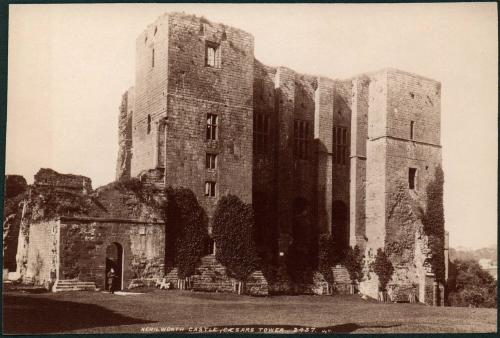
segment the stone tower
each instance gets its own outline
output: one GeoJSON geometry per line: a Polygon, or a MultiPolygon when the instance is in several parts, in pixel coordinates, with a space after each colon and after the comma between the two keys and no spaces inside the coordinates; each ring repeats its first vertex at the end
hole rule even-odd
{"type": "MultiPolygon", "coordinates": [[[[259,221],[268,232],[264,237],[277,239],[280,257],[286,255],[291,242],[299,240],[305,227],[315,234],[330,233],[339,251],[358,244],[371,259],[378,248],[384,248],[396,268],[394,282],[425,285],[429,253],[420,219],[426,208],[426,190],[441,162],[440,127],[440,82],[394,69],[364,74],[344,80],[301,74],[283,66],[275,67],[266,66],[253,57],[253,36],[243,31],[187,14],[167,13],[157,19],[136,39],[136,85],[124,94],[120,110],[117,178],[138,177],[149,184],[182,186],[192,190],[210,218],[220,195],[233,194],[248,203],[252,203],[256,214],[264,215],[259,221]]],[[[364,281],[364,292],[373,295],[370,282],[364,281]]]]}
{"type": "MultiPolygon", "coordinates": [[[[252,201],[253,76],[254,72],[253,36],[238,29],[210,22],[206,19],[179,13],[167,13],[159,18],[138,36],[136,43],[136,86],[124,96],[122,107],[129,106],[132,95],[134,100],[131,127],[131,145],[130,176],[163,185],[181,186],[191,189],[196,195],[210,217],[218,197],[227,194],[235,194],[247,203],[252,201]]],[[[120,148],[120,152],[127,154],[125,143],[120,148]]],[[[126,162],[122,171],[125,177],[128,170],[126,162]]]]}
{"type": "MultiPolygon", "coordinates": [[[[396,284],[420,284],[420,300],[424,299],[425,280],[430,271],[429,262],[429,250],[426,237],[423,233],[421,219],[427,207],[426,189],[435,178],[435,173],[441,166],[440,123],[440,82],[394,69],[388,69],[371,75],[366,79],[357,82],[358,86],[356,101],[363,102],[353,114],[358,129],[357,138],[366,139],[366,145],[358,146],[357,153],[351,155],[351,162],[356,166],[351,172],[351,212],[358,216],[351,220],[351,244],[360,242],[361,229],[365,229],[365,244],[368,261],[373,258],[378,248],[384,249],[396,269],[392,282],[396,284]],[[368,102],[367,108],[363,103],[368,102]],[[366,190],[362,191],[363,184],[366,190]],[[367,118],[363,112],[367,112],[367,118]]],[[[366,288],[364,293],[376,295],[376,290],[366,288]]]]}

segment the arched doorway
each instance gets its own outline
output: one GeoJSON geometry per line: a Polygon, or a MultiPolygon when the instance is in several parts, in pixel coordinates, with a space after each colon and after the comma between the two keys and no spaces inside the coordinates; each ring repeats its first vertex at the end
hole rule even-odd
{"type": "Polygon", "coordinates": [[[115,279],[115,290],[122,290],[123,274],[123,247],[118,243],[114,242],[107,246],[106,250],[105,267],[105,289],[109,291],[109,287],[107,275],[111,268],[113,268],[117,277],[115,279]]]}
{"type": "Polygon", "coordinates": [[[349,213],[348,209],[346,205],[343,201],[338,200],[333,202],[332,207],[332,233],[336,248],[339,253],[343,253],[347,249],[349,245],[349,213]]]}

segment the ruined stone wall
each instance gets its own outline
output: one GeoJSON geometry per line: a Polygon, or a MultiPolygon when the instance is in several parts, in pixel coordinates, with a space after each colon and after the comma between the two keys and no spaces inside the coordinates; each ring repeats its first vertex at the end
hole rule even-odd
{"type": "Polygon", "coordinates": [[[173,13],[170,18],[169,42],[168,103],[166,138],[166,167],[165,172],[167,185],[183,186],[192,190],[210,217],[216,205],[217,197],[229,194],[237,195],[245,202],[251,202],[252,194],[253,82],[253,36],[240,30],[209,22],[196,17],[173,13]],[[205,51],[206,43],[214,43],[218,45],[221,61],[220,68],[205,66],[205,51]],[[217,114],[217,140],[207,140],[206,135],[208,113],[217,114]],[[211,171],[206,168],[206,153],[217,154],[217,168],[211,171]],[[205,196],[205,181],[216,181],[216,197],[205,196]]]}
{"type": "Polygon", "coordinates": [[[120,244],[123,249],[123,288],[127,288],[133,278],[143,280],[161,278],[164,274],[165,240],[164,223],[144,223],[122,220],[108,220],[68,218],[61,220],[60,229],[60,263],[58,276],[60,280],[77,278],[81,281],[95,282],[97,287],[104,289],[106,261],[106,248],[114,243],[120,244]]]}
{"type": "Polygon", "coordinates": [[[424,289],[428,288],[426,276],[429,272],[429,263],[430,253],[425,234],[423,233],[421,219],[426,208],[426,188],[433,181],[436,168],[441,165],[440,126],[440,86],[438,82],[400,71],[389,69],[371,76],[369,91],[370,101],[368,121],[369,125],[367,147],[367,180],[366,205],[368,246],[373,255],[377,248],[384,248],[395,268],[395,272],[391,282],[393,287],[401,288],[401,285],[418,285],[420,301],[425,295],[424,289]],[[410,170],[416,170],[413,187],[411,182],[410,170]]]}
{"type": "Polygon", "coordinates": [[[58,221],[52,220],[31,224],[29,230],[29,247],[28,249],[26,277],[31,280],[36,284],[40,284],[42,285],[54,281],[55,273],[57,268],[58,254],[58,221]]]}
{"type": "Polygon", "coordinates": [[[135,92],[135,107],[132,120],[133,156],[131,164],[131,174],[134,178],[143,171],[156,168],[158,155],[157,143],[158,137],[159,122],[166,114],[166,101],[168,79],[169,29],[169,15],[165,14],[159,18],[136,38],[136,69],[135,92]]]}
{"type": "Polygon", "coordinates": [[[34,186],[47,186],[53,188],[59,188],[85,192],[90,192],[92,189],[92,184],[90,178],[83,176],[79,175],[65,174],[61,174],[51,169],[42,168],[35,174],[34,179],[34,186]]]}
{"type": "Polygon", "coordinates": [[[19,235],[21,224],[22,208],[27,195],[28,186],[24,177],[19,175],[5,175],[5,185],[3,225],[3,268],[12,271],[16,271],[16,257],[19,235]]]}
{"type": "Polygon", "coordinates": [[[117,159],[116,174],[116,180],[119,180],[123,178],[131,178],[131,172],[132,150],[133,147],[132,138],[132,122],[133,112],[135,105],[135,92],[133,87],[122,95],[122,102],[119,109],[120,112],[118,122],[118,145],[119,147],[117,159]]]}

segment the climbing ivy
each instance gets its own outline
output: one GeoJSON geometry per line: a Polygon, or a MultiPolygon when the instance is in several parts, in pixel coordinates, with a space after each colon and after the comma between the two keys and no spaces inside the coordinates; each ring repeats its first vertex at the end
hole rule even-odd
{"type": "Polygon", "coordinates": [[[444,175],[441,167],[437,167],[435,171],[435,176],[433,181],[428,185],[426,190],[427,194],[427,208],[422,218],[424,233],[429,237],[429,244],[432,254],[431,261],[431,265],[438,281],[444,282],[445,272],[444,245],[444,239],[445,235],[444,222],[443,193],[444,175]]]}
{"type": "Polygon", "coordinates": [[[360,248],[357,245],[353,248],[349,246],[346,252],[344,260],[344,264],[349,273],[351,280],[354,281],[360,282],[363,277],[364,256],[360,248]]]}
{"type": "Polygon", "coordinates": [[[165,229],[165,242],[166,240],[165,261],[167,271],[176,265],[180,279],[193,275],[196,267],[200,259],[205,253],[205,246],[208,236],[208,219],[204,210],[199,204],[194,193],[190,190],[182,187],[178,188],[167,187],[166,192],[166,201],[164,207],[165,229]]]}
{"type": "Polygon", "coordinates": [[[246,281],[250,274],[258,268],[259,260],[253,236],[254,219],[252,206],[244,203],[237,197],[233,195],[228,195],[223,197],[218,201],[213,218],[213,237],[216,244],[216,259],[227,268],[229,275],[236,278],[241,281],[246,281]]]}

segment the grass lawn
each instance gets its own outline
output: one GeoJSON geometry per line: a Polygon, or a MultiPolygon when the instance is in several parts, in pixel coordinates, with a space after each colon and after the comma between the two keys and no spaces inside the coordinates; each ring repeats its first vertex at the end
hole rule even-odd
{"type": "Polygon", "coordinates": [[[140,290],[144,293],[136,295],[113,295],[102,292],[78,292],[33,294],[17,291],[3,291],[3,327],[6,334],[67,333],[156,333],[174,328],[211,327],[231,326],[232,333],[238,330],[268,331],[272,326],[280,326],[289,331],[314,327],[316,331],[368,333],[417,332],[496,332],[497,309],[481,309],[442,307],[432,307],[416,304],[404,304],[382,303],[370,300],[366,301],[355,295],[345,296],[277,296],[260,298],[219,293],[203,293],[186,291],[140,290]]]}

